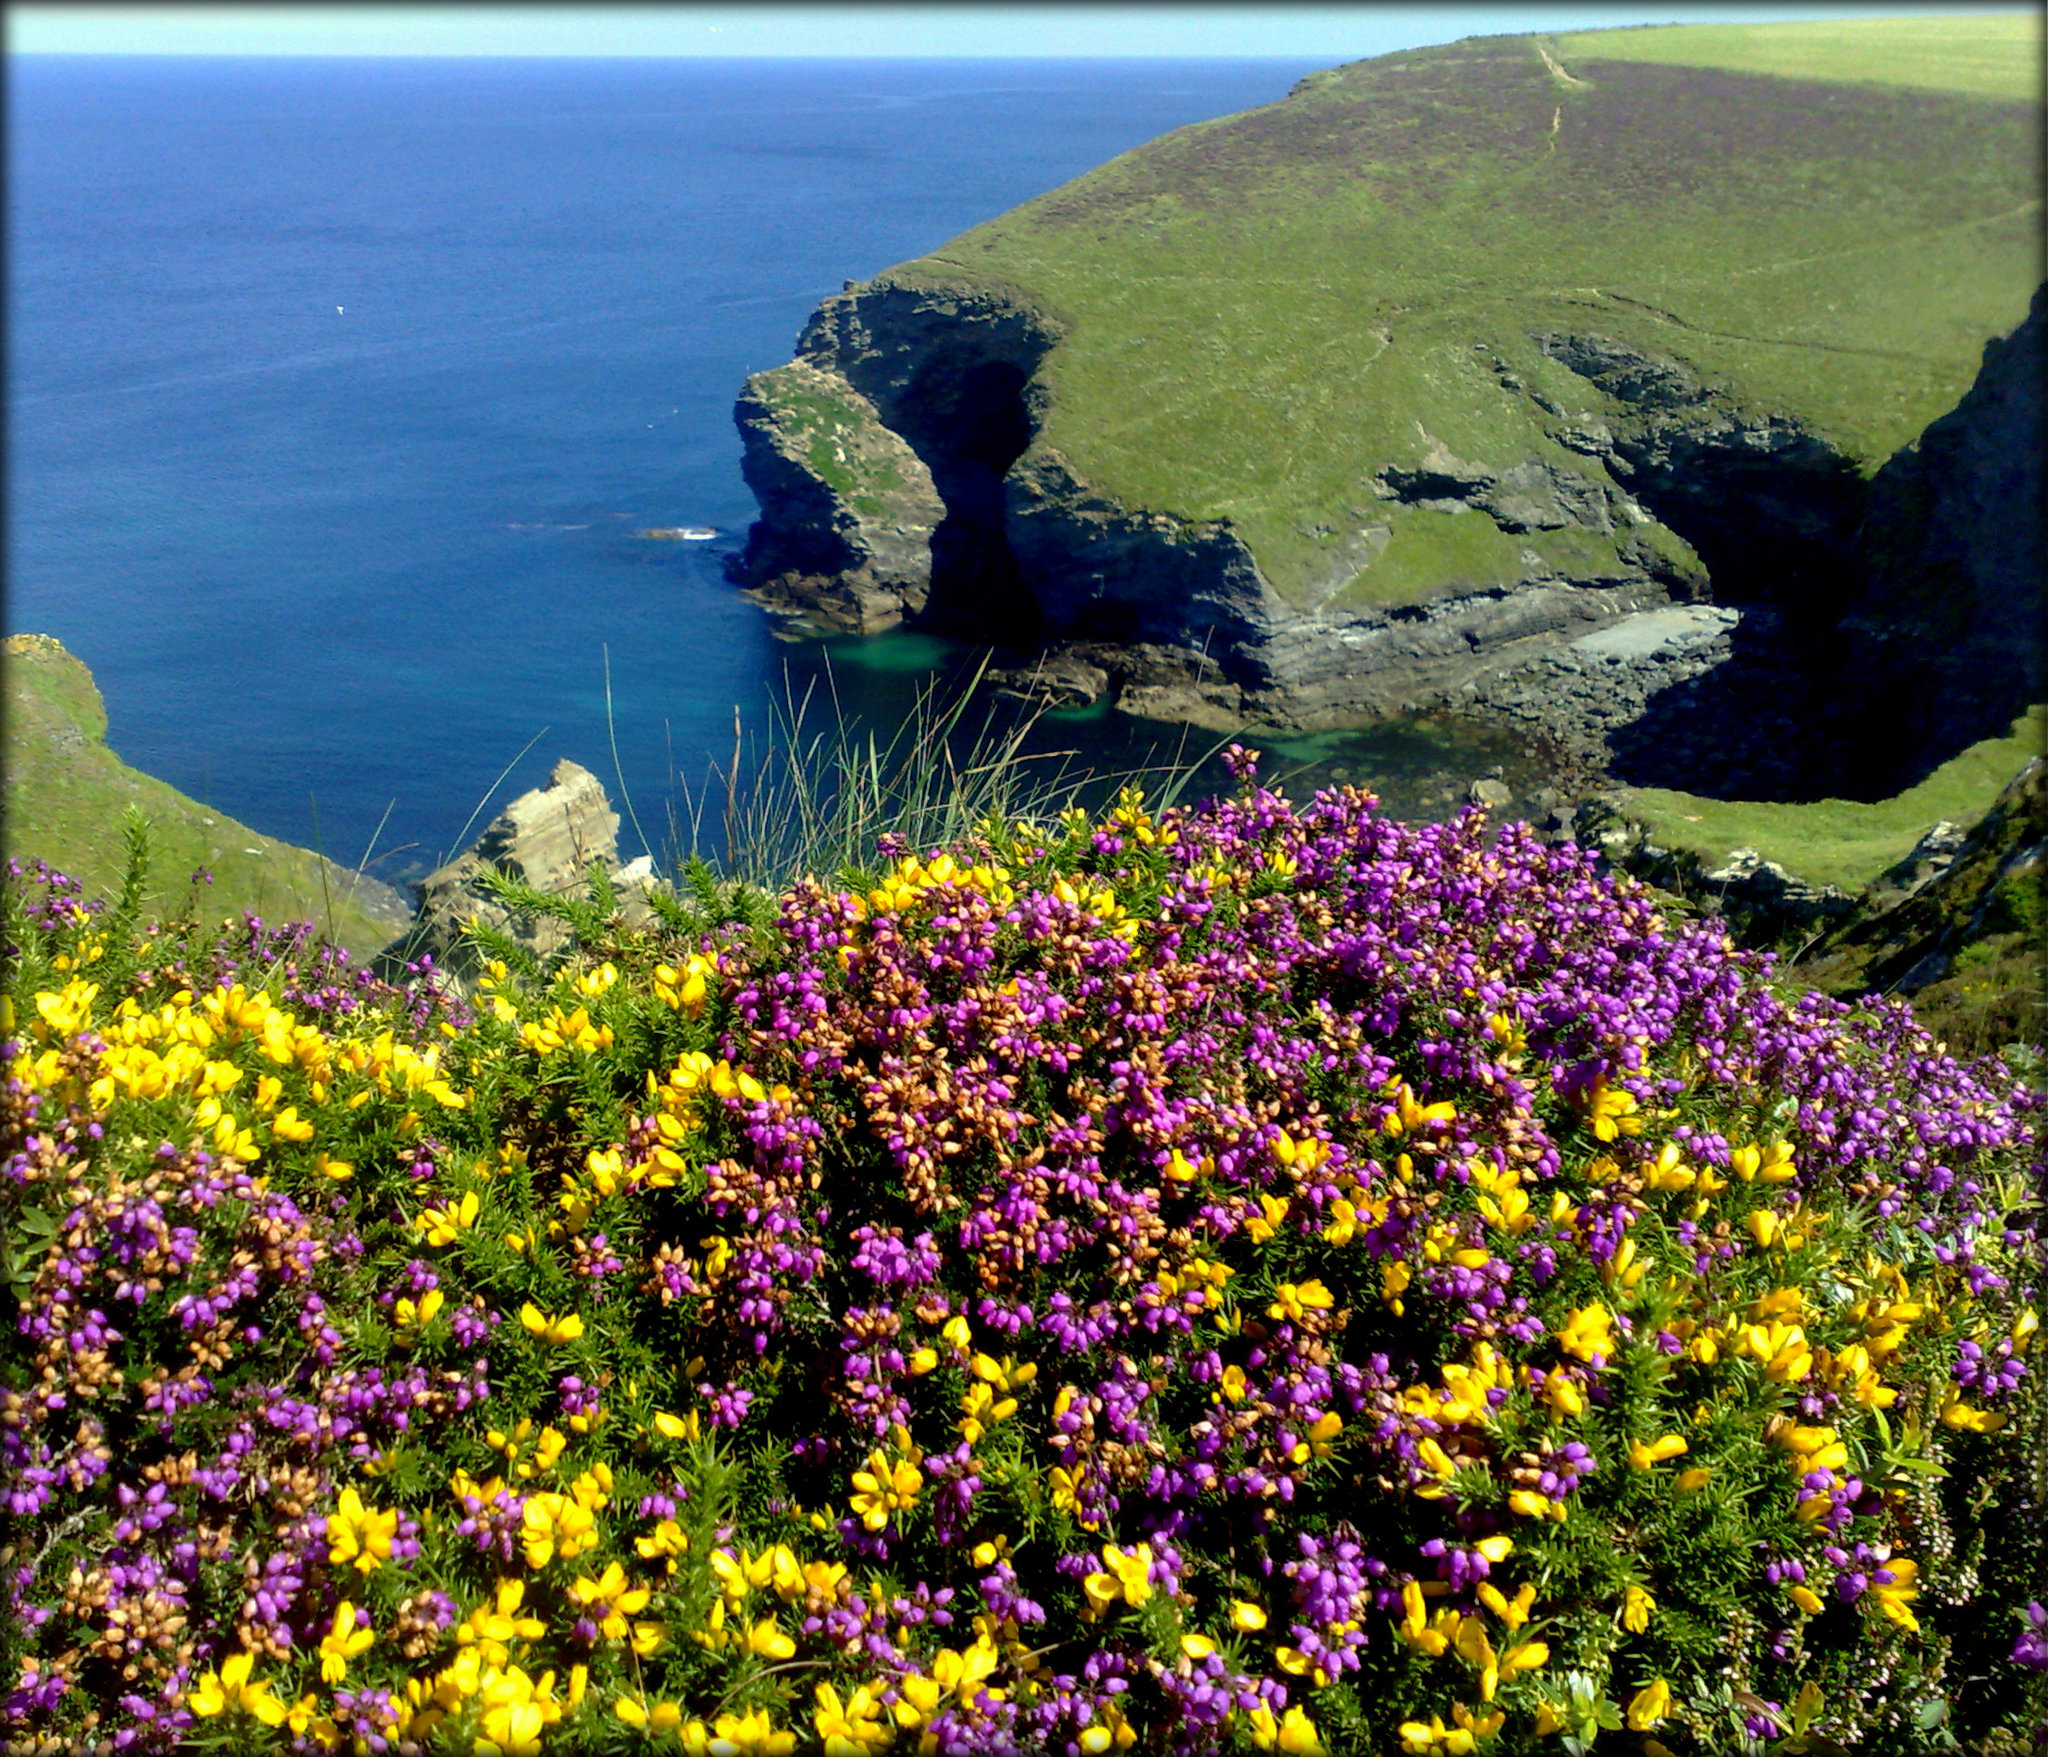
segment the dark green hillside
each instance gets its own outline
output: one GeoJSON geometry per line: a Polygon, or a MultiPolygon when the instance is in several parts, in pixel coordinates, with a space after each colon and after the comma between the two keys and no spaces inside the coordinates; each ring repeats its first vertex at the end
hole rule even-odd
{"type": "Polygon", "coordinates": [[[10,636],[0,648],[0,677],[5,683],[5,812],[0,824],[0,855],[26,862],[39,858],[83,881],[88,896],[118,888],[126,857],[121,828],[125,811],[133,807],[152,825],[151,908],[169,916],[187,902],[186,882],[196,869],[210,870],[213,882],[191,899],[203,915],[227,915],[244,909],[278,920],[310,920],[351,952],[367,955],[393,939],[411,914],[393,889],[329,862],[324,877],[315,853],[264,835],[122,762],[106,742],[106,706],[88,668],[53,638],[31,634],[10,636]]]}
{"type": "Polygon", "coordinates": [[[1163,137],[885,277],[896,284],[1004,290],[1052,318],[1060,338],[1040,369],[1041,443],[1122,505],[1232,525],[1283,599],[1318,579],[1366,521],[1391,524],[1390,540],[1330,609],[1428,596],[1445,584],[1519,580],[1523,551],[1589,545],[1574,528],[1523,535],[1401,498],[1384,505],[1362,479],[1372,469],[1441,470],[1445,459],[1586,466],[1564,428],[1613,416],[1613,391],[1545,352],[1537,337],[1590,332],[1683,364],[1737,407],[1787,414],[1865,475],[1955,403],[1971,381],[1984,341],[2020,322],[2039,272],[2038,108],[2028,97],[2035,57],[2007,18],[1920,20],[1930,37],[2011,73],[1967,91],[1869,82],[1885,20],[1800,27],[1799,78],[1679,64],[1687,40],[1725,63],[1728,43],[1690,28],[1655,34],[1664,61],[1624,58],[1651,33],[1590,33],[1557,48],[1532,38],[1491,38],[1385,57],[1311,77],[1286,101],[1163,137]]]}

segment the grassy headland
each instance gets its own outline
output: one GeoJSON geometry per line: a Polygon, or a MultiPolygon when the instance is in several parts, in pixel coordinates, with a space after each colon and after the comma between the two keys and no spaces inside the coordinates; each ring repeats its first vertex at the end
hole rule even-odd
{"type": "Polygon", "coordinates": [[[1554,39],[1553,51],[1562,57],[1648,62],[1835,83],[1854,82],[2013,101],[2038,102],[2041,29],[2038,15],[2018,11],[1972,17],[1892,17],[1855,20],[1853,35],[1845,37],[1841,20],[1647,27],[1570,34],[1554,39]]]}
{"type": "Polygon", "coordinates": [[[332,940],[360,956],[386,945],[404,924],[390,902],[366,896],[356,874],[329,862],[324,877],[317,854],[260,833],[121,761],[107,743],[106,707],[88,668],[50,636],[14,635],[0,647],[0,676],[5,682],[6,777],[4,854],[24,862],[40,858],[80,880],[90,895],[118,888],[126,859],[120,825],[131,806],[151,824],[153,907],[169,914],[187,902],[189,877],[202,868],[213,875],[189,900],[203,916],[249,910],[266,917],[312,920],[332,940]]]}
{"type": "Polygon", "coordinates": [[[1043,366],[1043,441],[1121,503],[1194,521],[1229,520],[1280,593],[1300,595],[1368,521],[1393,527],[1385,552],[1330,607],[1406,601],[1442,586],[1518,578],[1523,540],[1444,512],[1376,500],[1365,479],[1375,466],[1452,458],[1584,465],[1546,429],[1543,404],[1598,420],[1603,394],[1538,349],[1531,332],[1588,330],[1687,364],[1745,408],[1790,413],[1868,473],[1956,402],[1976,371],[1984,342],[2018,323],[2039,275],[2037,20],[1958,16],[1489,39],[1386,56],[1312,76],[1284,101],[1167,135],[974,230],[885,277],[918,285],[1000,288],[1055,318],[1063,336],[1043,366]]]}

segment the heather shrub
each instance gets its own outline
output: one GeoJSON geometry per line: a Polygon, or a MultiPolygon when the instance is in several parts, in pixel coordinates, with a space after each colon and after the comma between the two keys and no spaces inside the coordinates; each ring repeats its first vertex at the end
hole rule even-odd
{"type": "Polygon", "coordinates": [[[576,949],[545,969],[505,945],[470,1010],[385,988],[253,924],[220,939],[108,920],[49,877],[9,891],[11,1031],[1,1185],[15,1314],[4,1361],[5,1729],[17,1742],[385,1751],[1280,1752],[2019,1750],[2048,1713],[2036,1330],[2040,1103],[2001,1063],[1952,1058],[1903,1009],[1777,997],[1765,964],[1515,827],[1398,825],[1350,790],[1292,807],[1241,763],[1243,793],[1198,809],[999,824],[946,851],[883,842],[876,867],[762,895],[708,881],[645,934],[575,905],[576,949]]]}

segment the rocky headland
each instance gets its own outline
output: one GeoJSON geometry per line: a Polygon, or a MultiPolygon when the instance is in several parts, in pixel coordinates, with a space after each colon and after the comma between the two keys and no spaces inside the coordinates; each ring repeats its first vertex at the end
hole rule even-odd
{"type": "Polygon", "coordinates": [[[1531,39],[1493,39],[1364,63],[1307,80],[1282,103],[1165,138],[934,253],[824,301],[789,364],[750,378],[736,412],[761,516],[734,571],[762,603],[811,627],[875,632],[902,622],[992,644],[999,688],[1062,705],[1104,698],[1147,718],[1321,729],[1444,709],[1512,725],[1554,755],[1560,774],[1762,798],[1881,797],[2039,699],[2040,306],[1996,202],[2031,191],[2030,120],[1999,101],[1602,60],[1595,32],[1569,70],[1531,39]],[[1873,309],[1882,238],[1929,237],[1933,221],[1959,259],[1947,310],[1873,309]],[[1672,155],[1726,139],[1724,163],[1690,170],[1684,195],[1736,294],[1706,290],[1698,251],[1671,239],[1672,155]],[[1448,212],[1459,194],[1497,204],[1458,221],[1407,195],[1417,129],[1431,137],[1426,181],[1448,212]],[[1854,257],[1818,281],[1783,258],[1798,235],[1854,257]],[[1217,313],[1186,291],[1182,234],[1206,249],[1217,313]],[[1291,475],[1247,449],[1237,428],[1262,425],[1296,453],[1291,475]],[[1291,338],[1233,366],[1263,303],[1291,338]],[[1904,197],[1880,213],[1838,183],[1858,171],[1904,197]],[[1394,274],[1373,253],[1429,245],[1434,268],[1394,274]],[[1536,128],[1507,189],[1494,156],[1536,128]],[[1336,270],[1356,274],[1347,309],[1325,309],[1336,270]],[[1564,263],[1577,263],[1604,286],[1557,286],[1564,263]]]}

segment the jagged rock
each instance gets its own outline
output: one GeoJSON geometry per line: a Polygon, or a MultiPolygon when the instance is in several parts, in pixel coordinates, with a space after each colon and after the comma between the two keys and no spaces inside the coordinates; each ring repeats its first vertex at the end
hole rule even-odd
{"type": "Polygon", "coordinates": [[[1092,662],[1079,648],[1051,648],[1023,663],[992,666],[985,675],[988,682],[1001,693],[1044,707],[1084,707],[1096,702],[1111,687],[1110,671],[1092,662]]]}
{"type": "Polygon", "coordinates": [[[1750,943],[1768,943],[1792,932],[1808,933],[1821,924],[1836,924],[1852,916],[1857,900],[1833,885],[1809,883],[1750,848],[1736,848],[1716,862],[1692,850],[1672,850],[1650,839],[1645,825],[1627,814],[1625,795],[1608,794],[1587,800],[1570,815],[1570,833],[1583,845],[1592,846],[1609,866],[1626,872],[1674,896],[1727,916],[1750,943]]]}
{"type": "Polygon", "coordinates": [[[555,765],[547,786],[516,797],[466,851],[413,885],[420,909],[412,929],[378,955],[377,968],[388,976],[402,974],[405,966],[429,955],[446,983],[465,991],[481,971],[482,961],[462,930],[473,921],[505,933],[539,957],[547,958],[567,943],[567,929],[551,918],[518,916],[483,888],[479,875],[493,869],[551,895],[581,895],[587,890],[593,867],[602,869],[620,895],[621,913],[630,925],[643,926],[653,917],[646,897],[658,884],[648,855],[621,867],[616,842],[619,820],[596,776],[565,758],[555,765]]]}
{"type": "Polygon", "coordinates": [[[1128,645],[1100,643],[1058,643],[1043,649],[1026,661],[992,668],[987,677],[1001,692],[1044,706],[1085,706],[1107,694],[1117,708],[1140,717],[1188,723],[1219,731],[1239,730],[1248,718],[1241,691],[1212,657],[1195,649],[1135,641],[1128,645]]]}
{"type": "Polygon", "coordinates": [[[904,439],[882,422],[873,404],[839,374],[801,359],[749,379],[735,412],[743,443],[742,472],[764,510],[736,567],[758,601],[775,611],[820,626],[863,633],[879,632],[923,608],[931,590],[931,540],[946,514],[928,469],[904,439]]]}
{"type": "MultiPolygon", "coordinates": [[[[1719,865],[1703,868],[1694,883],[1747,913],[1767,915],[1791,927],[1840,919],[1855,907],[1855,899],[1834,885],[1810,885],[1774,860],[1766,860],[1753,848],[1734,848],[1719,865]]],[[[1645,844],[1645,857],[1652,850],[1645,844]]]]}

